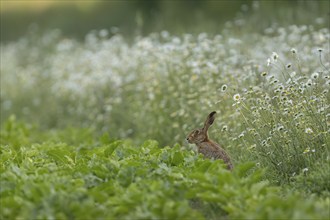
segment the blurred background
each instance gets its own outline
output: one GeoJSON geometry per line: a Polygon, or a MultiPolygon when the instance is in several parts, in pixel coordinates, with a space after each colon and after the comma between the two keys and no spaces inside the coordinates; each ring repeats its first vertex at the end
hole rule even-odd
{"type": "Polygon", "coordinates": [[[52,0],[42,1],[26,0],[22,1],[10,0],[1,0],[1,42],[13,41],[24,35],[32,28],[37,27],[42,30],[59,29],[64,36],[73,37],[84,40],[85,35],[92,30],[107,29],[111,30],[111,34],[119,33],[129,38],[137,34],[143,35],[164,30],[177,34],[184,33],[197,33],[201,32],[214,33],[219,33],[229,20],[237,19],[238,25],[245,25],[245,30],[250,28],[254,31],[261,31],[272,25],[284,26],[292,24],[299,25],[310,25],[329,26],[329,0],[306,0],[268,1],[237,0],[233,1],[227,0],[188,0],[184,1],[164,0],[125,0],[91,1],[66,1],[52,0]]]}
{"type": "Polygon", "coordinates": [[[299,62],[297,65],[302,74],[323,70],[315,48],[323,48],[326,61],[329,53],[329,1],[298,1],[202,0],[176,1],[164,0],[118,0],[101,1],[1,0],[1,94],[0,99],[1,125],[13,114],[20,120],[35,124],[44,129],[60,129],[68,127],[92,128],[99,133],[108,132],[115,138],[131,138],[141,142],[150,138],[156,139],[163,145],[181,143],[188,132],[211,111],[215,110],[219,112],[215,133],[219,135],[221,127],[231,126],[230,134],[235,137],[228,137],[222,141],[231,144],[231,140],[242,133],[243,122],[238,121],[232,98],[235,93],[242,93],[260,82],[260,71],[274,71],[273,75],[280,75],[282,66],[276,70],[269,70],[266,60],[275,50],[279,55],[283,63],[299,62]],[[293,60],[290,48],[296,48],[300,53],[297,60],[293,60]],[[228,85],[228,94],[222,96],[219,92],[224,84],[228,85]]]}

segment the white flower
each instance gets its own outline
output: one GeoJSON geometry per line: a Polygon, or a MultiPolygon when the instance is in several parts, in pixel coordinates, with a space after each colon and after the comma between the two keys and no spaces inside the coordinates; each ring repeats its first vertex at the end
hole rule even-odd
{"type": "Polygon", "coordinates": [[[235,94],[233,97],[234,101],[239,101],[241,99],[240,94],[235,94]]]}
{"type": "Polygon", "coordinates": [[[311,75],[311,78],[316,79],[319,77],[319,73],[315,72],[311,75]]]}
{"type": "Polygon", "coordinates": [[[225,83],[223,86],[222,84],[221,91],[221,92],[225,92],[227,89],[228,87],[225,83]]]}
{"type": "Polygon", "coordinates": [[[308,128],[305,129],[305,133],[310,134],[314,133],[313,132],[313,130],[312,129],[308,127],[308,128]]]}
{"type": "Polygon", "coordinates": [[[275,84],[279,82],[279,80],[278,79],[274,79],[274,80],[269,83],[271,84],[275,84]]]}
{"type": "Polygon", "coordinates": [[[309,86],[307,87],[312,86],[313,82],[312,84],[312,80],[309,79],[306,83],[306,86],[309,86]]]}
{"type": "Polygon", "coordinates": [[[277,61],[279,57],[277,53],[275,52],[273,52],[272,55],[272,59],[275,63],[277,61]]]}
{"type": "Polygon", "coordinates": [[[295,54],[297,53],[297,50],[294,48],[292,48],[291,51],[294,55],[295,54]]]}
{"type": "Polygon", "coordinates": [[[307,168],[305,168],[301,171],[303,171],[303,173],[305,173],[310,169],[307,168]]]}

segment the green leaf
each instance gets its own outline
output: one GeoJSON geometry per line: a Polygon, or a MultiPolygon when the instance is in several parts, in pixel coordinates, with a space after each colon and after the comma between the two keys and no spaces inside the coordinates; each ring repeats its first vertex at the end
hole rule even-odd
{"type": "Polygon", "coordinates": [[[121,143],[121,141],[116,141],[112,143],[106,148],[105,152],[104,150],[104,155],[107,157],[111,156],[113,153],[121,143]]]}
{"type": "Polygon", "coordinates": [[[265,190],[268,185],[269,185],[268,181],[261,181],[263,182],[259,182],[252,185],[251,189],[252,193],[257,194],[255,195],[264,194],[266,191],[265,190]]]}
{"type": "Polygon", "coordinates": [[[158,144],[159,145],[157,141],[155,140],[148,140],[144,142],[141,146],[141,147],[145,148],[154,149],[158,148],[158,144]]]}
{"type": "Polygon", "coordinates": [[[197,164],[197,167],[196,171],[203,172],[201,173],[207,172],[209,168],[212,164],[213,163],[209,160],[204,160],[202,161],[197,164]]]}
{"type": "Polygon", "coordinates": [[[184,160],[184,158],[181,152],[174,152],[172,158],[172,164],[176,166],[181,164],[184,160]]]}
{"type": "Polygon", "coordinates": [[[110,144],[111,143],[111,139],[108,133],[104,133],[100,138],[100,143],[104,145],[106,144],[110,144]]]}
{"type": "Polygon", "coordinates": [[[66,150],[57,149],[47,150],[47,155],[51,157],[54,160],[59,163],[66,164],[68,163],[68,159],[66,157],[67,155],[70,159],[69,154],[70,156],[70,152],[66,150]]]}

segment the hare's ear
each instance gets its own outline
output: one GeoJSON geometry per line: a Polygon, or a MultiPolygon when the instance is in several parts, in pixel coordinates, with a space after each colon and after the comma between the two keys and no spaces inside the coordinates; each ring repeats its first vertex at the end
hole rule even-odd
{"type": "Polygon", "coordinates": [[[207,118],[204,124],[203,131],[206,132],[207,132],[208,128],[212,125],[215,119],[216,111],[214,111],[210,113],[207,118]]]}

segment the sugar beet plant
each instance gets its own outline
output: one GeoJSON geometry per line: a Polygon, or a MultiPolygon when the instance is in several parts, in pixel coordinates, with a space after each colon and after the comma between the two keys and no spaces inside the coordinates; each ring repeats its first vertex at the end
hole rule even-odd
{"type": "Polygon", "coordinates": [[[0,164],[1,189],[0,194],[0,219],[160,219],[223,219],[326,219],[329,215],[329,198],[319,198],[312,196],[305,198],[299,193],[287,192],[285,197],[281,197],[280,188],[270,186],[269,181],[262,181],[263,170],[256,168],[252,163],[238,164],[233,172],[228,171],[221,161],[206,160],[200,156],[177,145],[170,147],[160,148],[156,141],[149,140],[140,145],[136,146],[127,140],[110,140],[108,136],[95,137],[91,133],[87,134],[84,130],[76,130],[75,134],[78,139],[74,141],[71,134],[67,133],[67,137],[53,132],[39,133],[26,125],[18,122],[12,117],[1,131],[0,164]],[[38,136],[39,141],[48,140],[37,144],[33,139],[34,134],[38,136]],[[71,140],[71,144],[62,141],[66,139],[71,140]]]}

